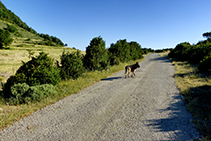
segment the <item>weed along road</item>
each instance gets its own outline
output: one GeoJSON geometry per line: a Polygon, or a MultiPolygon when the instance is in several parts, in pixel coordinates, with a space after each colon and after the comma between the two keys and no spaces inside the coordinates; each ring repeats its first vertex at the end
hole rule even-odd
{"type": "Polygon", "coordinates": [[[78,141],[89,140],[103,140],[107,141],[114,140],[144,140],[175,140],[182,141],[191,140],[199,137],[191,121],[192,119],[190,113],[188,113],[184,103],[174,81],[174,67],[169,60],[161,57],[157,54],[150,54],[140,63],[140,67],[136,72],[136,77],[124,79],[124,70],[120,71],[109,77],[104,79],[97,83],[80,91],[79,93],[71,95],[57,102],[38,111],[27,117],[22,119],[0,132],[0,141],[9,141],[40,140],[74,140],[78,141]]]}

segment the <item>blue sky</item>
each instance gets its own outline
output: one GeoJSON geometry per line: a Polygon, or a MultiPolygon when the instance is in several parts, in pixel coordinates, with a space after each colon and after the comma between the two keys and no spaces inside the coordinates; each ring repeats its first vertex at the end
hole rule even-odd
{"type": "Polygon", "coordinates": [[[1,0],[4,5],[18,16],[30,27],[34,29],[39,33],[48,34],[59,38],[70,47],[74,47],[81,50],[85,51],[91,40],[95,37],[101,36],[106,42],[106,47],[109,48],[111,43],[115,43],[120,39],[127,39],[128,42],[135,41],[139,43],[142,47],[157,49],[174,47],[179,43],[187,41],[193,44],[205,39],[201,36],[205,32],[211,31],[211,0],[1,0]]]}

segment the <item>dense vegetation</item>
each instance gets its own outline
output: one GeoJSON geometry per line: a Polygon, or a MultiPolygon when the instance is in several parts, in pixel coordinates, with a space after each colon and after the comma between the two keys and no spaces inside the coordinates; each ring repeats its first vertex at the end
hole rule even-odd
{"type": "Polygon", "coordinates": [[[175,58],[178,61],[187,61],[192,64],[199,64],[199,68],[198,66],[199,72],[204,73],[211,73],[211,41],[210,36],[208,33],[204,33],[203,36],[208,38],[206,39],[208,40],[200,41],[197,44],[193,45],[189,44],[191,43],[186,42],[178,44],[169,54],[168,56],[171,58],[175,58]]]}
{"type": "Polygon", "coordinates": [[[91,40],[90,45],[86,48],[86,54],[83,60],[84,64],[85,67],[89,70],[101,70],[106,69],[106,68],[109,64],[108,56],[108,52],[105,47],[105,42],[101,37],[97,37],[91,40]]]}
{"type": "MultiPolygon", "coordinates": [[[[12,24],[16,25],[28,31],[29,32],[30,32],[43,38],[44,38],[45,41],[44,41],[38,44],[52,46],[64,46],[64,44],[59,38],[52,36],[47,35],[49,34],[42,34],[42,33],[40,34],[35,31],[35,30],[30,27],[25,23],[16,15],[11,11],[7,9],[1,1],[0,2],[0,19],[6,21],[7,21],[12,24]]],[[[14,33],[15,32],[17,33],[15,34],[17,37],[21,37],[21,35],[17,32],[15,31],[17,30],[13,27],[15,26],[10,26],[8,23],[8,28],[11,33],[14,33]]]]}
{"type": "Polygon", "coordinates": [[[108,70],[110,66],[117,64],[121,62],[127,62],[131,60],[135,60],[143,58],[143,52],[140,45],[136,42],[132,42],[128,43],[126,39],[117,41],[117,44],[111,44],[111,47],[108,49],[105,48],[105,42],[101,36],[91,39],[90,45],[86,49],[86,53],[84,57],[79,51],[68,53],[70,52],[65,53],[65,50],[62,54],[59,61],[57,61],[57,66],[53,59],[49,57],[47,53],[41,52],[38,56],[34,57],[32,52],[28,51],[31,60],[27,62],[23,62],[22,66],[18,69],[15,75],[11,76],[3,86],[3,94],[4,98],[12,104],[18,104],[41,100],[39,97],[44,97],[42,92],[40,94],[35,91],[28,93],[32,86],[37,86],[45,84],[56,85],[62,80],[76,79],[84,73],[84,72],[100,70],[100,71],[104,70],[108,70]]]}
{"type": "Polygon", "coordinates": [[[5,46],[5,48],[12,43],[13,40],[10,36],[10,32],[8,30],[4,30],[0,29],[0,49],[3,49],[5,46]]]}

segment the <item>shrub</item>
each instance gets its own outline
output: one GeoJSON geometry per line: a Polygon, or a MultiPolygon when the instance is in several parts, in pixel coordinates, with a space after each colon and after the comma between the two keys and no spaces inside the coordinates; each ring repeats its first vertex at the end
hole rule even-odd
{"type": "Polygon", "coordinates": [[[6,30],[7,30],[12,33],[17,32],[18,31],[16,27],[12,25],[7,24],[7,26],[6,30]]]}
{"type": "Polygon", "coordinates": [[[61,57],[59,58],[61,58],[61,62],[60,73],[61,77],[63,80],[70,79],[77,79],[84,71],[83,62],[82,60],[82,56],[78,50],[77,52],[69,53],[69,52],[67,53],[63,52],[61,57]]]}
{"type": "Polygon", "coordinates": [[[131,60],[130,48],[130,44],[127,43],[126,39],[122,40],[118,40],[115,44],[111,44],[110,49],[109,47],[109,52],[114,56],[118,57],[121,62],[127,62],[131,60]]]}
{"type": "Polygon", "coordinates": [[[26,102],[30,100],[33,101],[41,101],[42,99],[48,97],[46,96],[54,95],[56,92],[56,90],[54,86],[50,84],[44,84],[42,85],[32,86],[28,89],[27,94],[27,100],[26,102]]]}
{"type": "Polygon", "coordinates": [[[211,73],[211,53],[210,55],[205,57],[200,63],[198,68],[200,72],[205,73],[211,73]]]}
{"type": "Polygon", "coordinates": [[[131,42],[129,43],[130,47],[130,55],[132,60],[135,60],[143,58],[142,52],[141,45],[140,45],[136,42],[132,41],[134,42],[131,42]]]}
{"type": "Polygon", "coordinates": [[[119,58],[111,54],[110,55],[110,59],[109,57],[110,63],[110,65],[119,65],[120,63],[120,62],[119,58]]]}
{"type": "Polygon", "coordinates": [[[32,86],[44,84],[50,84],[55,85],[59,83],[61,79],[60,77],[60,73],[59,69],[55,66],[54,67],[53,59],[49,57],[48,58],[48,54],[41,52],[39,56],[35,57],[32,57],[32,60],[28,61],[27,63],[23,62],[23,64],[17,71],[15,75],[10,77],[7,81],[5,85],[3,87],[3,94],[5,98],[7,98],[11,97],[11,87],[15,84],[21,83],[25,83],[29,85],[30,86],[32,86]]]}
{"type": "Polygon", "coordinates": [[[25,83],[21,84],[22,83],[18,83],[11,87],[11,91],[12,95],[11,94],[10,102],[12,102],[14,104],[20,104],[25,102],[24,97],[26,97],[26,94],[29,88],[29,85],[25,83]]]}
{"type": "Polygon", "coordinates": [[[192,45],[191,47],[190,43],[184,42],[185,43],[181,43],[176,46],[175,49],[174,49],[167,55],[171,58],[175,58],[179,61],[188,61],[191,55],[189,51],[192,49],[192,45]]]}
{"type": "Polygon", "coordinates": [[[191,52],[190,51],[191,56],[189,61],[191,62],[189,63],[196,63],[194,64],[198,63],[197,64],[204,59],[204,57],[209,55],[211,51],[211,43],[207,42],[206,44],[195,45],[197,46],[193,48],[191,52]]]}
{"type": "Polygon", "coordinates": [[[30,87],[28,84],[24,83],[19,83],[17,84],[13,84],[15,85],[11,87],[11,92],[12,94],[10,98],[9,99],[9,103],[12,104],[16,104],[14,105],[20,104],[32,102],[40,101],[48,96],[53,95],[56,93],[55,87],[53,85],[49,84],[45,84],[41,85],[33,86],[30,87]]]}
{"type": "Polygon", "coordinates": [[[109,64],[109,60],[108,60],[109,58],[107,49],[105,47],[105,41],[99,36],[100,37],[93,38],[90,43],[90,44],[86,49],[86,54],[83,60],[83,63],[86,68],[90,70],[101,70],[106,69],[109,64]]]}

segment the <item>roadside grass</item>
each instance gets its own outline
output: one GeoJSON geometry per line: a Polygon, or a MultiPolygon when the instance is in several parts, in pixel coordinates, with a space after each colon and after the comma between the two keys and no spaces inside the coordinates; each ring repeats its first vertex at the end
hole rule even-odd
{"type": "MultiPolygon", "coordinates": [[[[82,76],[75,80],[70,79],[70,80],[60,82],[56,87],[57,89],[57,94],[42,100],[41,102],[37,102],[19,105],[16,106],[5,103],[3,98],[1,96],[0,99],[0,110],[0,129],[2,129],[8,126],[18,120],[29,115],[34,112],[61,99],[69,95],[74,94],[75,94],[84,88],[89,86],[101,80],[102,79],[107,77],[120,70],[124,69],[125,65],[132,64],[138,61],[139,62],[143,60],[144,59],[139,59],[141,60],[131,61],[127,63],[120,63],[119,65],[111,66],[109,69],[101,71],[84,72],[82,76]]],[[[2,90],[1,92],[0,90],[0,96],[1,94],[2,90]]]]}
{"type": "MultiPolygon", "coordinates": [[[[176,84],[181,93],[186,104],[187,109],[189,110],[193,117],[194,118],[193,123],[194,123],[196,128],[203,137],[199,140],[206,141],[211,140],[211,76],[210,76],[206,74],[200,74],[198,71],[198,64],[190,64],[187,62],[180,62],[174,61],[171,59],[172,60],[176,70],[175,75],[174,74],[176,84]]],[[[165,57],[166,54],[162,54],[160,55],[165,57]]]]}

